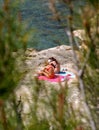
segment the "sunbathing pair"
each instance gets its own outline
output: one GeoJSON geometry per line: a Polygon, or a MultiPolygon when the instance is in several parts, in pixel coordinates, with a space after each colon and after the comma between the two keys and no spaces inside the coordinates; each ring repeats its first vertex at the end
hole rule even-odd
{"type": "Polygon", "coordinates": [[[55,74],[60,72],[60,65],[58,61],[53,57],[50,57],[47,62],[47,64],[44,68],[44,69],[39,72],[38,75],[41,75],[39,76],[43,75],[49,78],[50,78],[50,79],[55,77],[55,74]]]}

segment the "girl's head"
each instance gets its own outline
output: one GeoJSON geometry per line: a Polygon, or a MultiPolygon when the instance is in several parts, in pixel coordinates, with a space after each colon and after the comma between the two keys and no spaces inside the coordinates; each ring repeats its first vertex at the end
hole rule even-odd
{"type": "Polygon", "coordinates": [[[54,57],[50,57],[48,60],[48,63],[55,62],[56,62],[57,65],[58,63],[58,62],[54,57]]]}
{"type": "Polygon", "coordinates": [[[50,57],[48,60],[48,64],[52,65],[54,68],[55,73],[58,73],[60,70],[60,65],[56,59],[54,57],[50,57]]]}

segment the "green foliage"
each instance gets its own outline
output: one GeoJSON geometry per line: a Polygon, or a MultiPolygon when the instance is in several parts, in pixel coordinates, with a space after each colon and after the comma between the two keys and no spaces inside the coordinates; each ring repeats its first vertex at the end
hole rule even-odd
{"type": "Polygon", "coordinates": [[[18,19],[18,16],[14,10],[13,3],[12,1],[10,4],[6,1],[3,4],[1,9],[0,10],[0,60],[1,58],[0,63],[0,97],[3,98],[7,98],[8,94],[12,93],[12,91],[17,84],[20,78],[20,73],[17,66],[16,61],[16,57],[17,59],[18,55],[17,53],[20,48],[23,49],[25,47],[26,43],[23,38],[23,34],[24,34],[21,28],[21,25],[18,19]]]}
{"type": "Polygon", "coordinates": [[[49,128],[48,122],[46,120],[44,121],[40,121],[40,122],[36,120],[34,121],[36,122],[31,121],[33,122],[28,125],[30,126],[25,129],[28,130],[48,130],[49,128]]]}
{"type": "MultiPolygon", "coordinates": [[[[7,102],[5,106],[5,111],[1,112],[2,107],[0,103],[0,114],[6,115],[7,126],[8,129],[5,129],[6,130],[11,130],[15,129],[22,130],[49,130],[47,129],[51,128],[54,130],[72,130],[76,129],[77,126],[79,126],[81,120],[76,120],[76,116],[70,103],[68,106],[68,103],[66,99],[69,92],[68,90],[67,92],[67,85],[66,83],[64,87],[60,83],[60,88],[58,92],[52,85],[46,87],[46,85],[42,82],[38,81],[37,79],[33,80],[31,84],[33,84],[31,92],[33,94],[31,98],[33,99],[30,99],[34,102],[30,103],[30,111],[31,112],[26,115],[26,122],[27,121],[24,127],[23,128],[23,123],[25,119],[22,120],[23,109],[20,110],[21,101],[20,99],[20,103],[16,103],[13,95],[12,94],[13,91],[19,82],[23,75],[19,72],[21,68],[17,65],[20,60],[22,55],[20,55],[19,50],[24,50],[22,49],[26,47],[26,41],[27,43],[28,36],[26,32],[24,33],[18,20],[18,17],[16,11],[14,11],[15,6],[16,8],[16,3],[10,3],[10,4],[5,1],[4,6],[0,11],[0,66],[0,98],[8,100],[7,99],[11,94],[13,99],[9,99],[8,104],[7,102]],[[46,117],[46,113],[45,111],[47,111],[47,112],[50,116],[46,117]],[[40,115],[39,113],[41,110],[42,114],[40,115]],[[46,94],[42,97],[41,94],[46,94]],[[45,109],[43,111],[42,105],[45,109]]],[[[98,64],[99,59],[98,58],[98,49],[99,33],[96,31],[98,26],[97,22],[95,21],[91,24],[91,22],[93,14],[96,15],[96,19],[97,21],[97,15],[95,11],[94,13],[94,9],[89,15],[88,10],[93,9],[88,6],[87,5],[87,10],[82,10],[82,14],[80,14],[83,18],[81,22],[86,32],[86,47],[87,49],[83,51],[80,50],[80,53],[83,58],[81,59],[83,60],[80,59],[81,64],[79,69],[81,69],[87,54],[90,52],[86,65],[83,76],[82,75],[85,85],[85,93],[87,101],[88,104],[91,110],[92,115],[98,129],[98,119],[97,115],[98,115],[95,110],[97,107],[98,102],[99,82],[98,64]],[[93,26],[94,25],[95,30],[93,34],[91,34],[91,30],[93,26]]],[[[0,121],[0,130],[4,130],[4,127],[5,124],[3,124],[1,118],[0,121]]],[[[95,7],[97,1],[94,1],[90,0],[90,1],[95,7]]],[[[37,43],[36,39],[32,38],[34,39],[34,43],[37,43]]]]}
{"type": "Polygon", "coordinates": [[[99,7],[99,0],[87,0],[90,2],[88,3],[92,3],[91,4],[94,8],[96,11],[99,7]]]}
{"type": "Polygon", "coordinates": [[[98,20],[99,14],[99,7],[98,9],[99,4],[98,0],[89,0],[89,2],[87,6],[82,10],[82,18],[83,28],[85,29],[86,41],[85,43],[86,49],[83,50],[86,50],[85,55],[83,52],[79,51],[79,52],[82,56],[84,60],[83,59],[82,63],[80,59],[81,65],[83,65],[85,61],[86,58],[87,60],[87,61],[85,65],[86,66],[84,70],[84,75],[83,79],[85,88],[85,93],[87,101],[88,104],[91,111],[92,116],[94,121],[96,125],[96,129],[99,129],[98,124],[98,112],[97,110],[98,102],[99,82],[99,50],[99,18],[98,20]],[[89,52],[89,56],[88,54],[89,52]]]}

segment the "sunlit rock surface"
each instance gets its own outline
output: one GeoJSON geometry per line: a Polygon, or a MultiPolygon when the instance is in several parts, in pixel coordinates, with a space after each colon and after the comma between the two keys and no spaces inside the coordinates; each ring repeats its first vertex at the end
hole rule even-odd
{"type": "MultiPolygon", "coordinates": [[[[54,93],[56,93],[57,97],[59,94],[59,92],[63,90],[68,92],[67,96],[66,94],[64,99],[67,103],[64,102],[64,107],[68,102],[68,105],[70,113],[71,113],[71,107],[75,112],[77,119],[78,120],[79,118],[84,124],[86,121],[84,117],[81,120],[80,114],[83,115],[82,113],[85,113],[83,105],[83,102],[80,91],[79,90],[79,84],[78,79],[76,76],[77,72],[76,72],[74,60],[72,50],[70,46],[60,45],[62,46],[59,46],[40,51],[39,52],[31,48],[27,49],[26,54],[25,52],[26,57],[26,61],[25,62],[28,72],[25,77],[20,83],[17,89],[16,88],[16,93],[17,99],[20,99],[21,96],[21,100],[23,103],[23,112],[22,116],[24,120],[24,124],[28,124],[31,118],[30,117],[29,113],[31,113],[31,109],[32,107],[32,110],[35,105],[35,100],[37,97],[37,103],[36,101],[37,109],[37,115],[39,119],[40,120],[45,119],[49,120],[49,122],[51,125],[54,119],[54,121],[56,120],[54,116],[53,118],[53,109],[50,103],[53,102],[54,93]],[[35,91],[35,87],[37,87],[35,78],[35,74],[42,68],[46,60],[50,57],[54,56],[52,57],[54,57],[60,62],[61,68],[65,68],[69,71],[73,72],[75,74],[75,78],[71,79],[68,81],[61,82],[61,84],[58,83],[39,81],[38,91],[35,91]]],[[[57,107],[57,102],[59,101],[55,101],[55,107],[57,107]]]]}

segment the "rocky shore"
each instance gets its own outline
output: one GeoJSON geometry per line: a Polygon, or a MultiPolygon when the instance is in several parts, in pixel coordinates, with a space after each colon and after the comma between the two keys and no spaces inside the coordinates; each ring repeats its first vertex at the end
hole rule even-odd
{"type": "Polygon", "coordinates": [[[75,71],[75,65],[73,57],[72,50],[70,46],[63,45],[55,47],[40,51],[39,52],[31,48],[28,48],[26,52],[26,63],[28,67],[34,71],[40,67],[43,66],[46,61],[49,57],[55,57],[59,62],[62,68],[63,67],[64,67],[68,69],[74,69],[75,71]]]}
{"type": "Polygon", "coordinates": [[[37,114],[39,119],[40,117],[40,120],[45,119],[49,120],[50,123],[53,120],[55,120],[53,116],[53,113],[50,107],[46,108],[47,106],[40,100],[45,100],[47,101],[52,98],[52,90],[56,91],[58,94],[63,88],[65,92],[67,89],[68,91],[67,97],[65,97],[66,102],[68,102],[68,105],[72,106],[72,108],[75,112],[78,121],[80,119],[83,123],[87,123],[83,115],[82,119],[81,120],[80,114],[84,115],[85,113],[84,106],[81,94],[79,90],[79,82],[77,77],[76,74],[77,73],[75,68],[76,68],[75,62],[73,57],[73,53],[71,48],[70,46],[62,45],[60,46],[59,46],[40,51],[37,51],[31,48],[29,48],[26,50],[25,57],[26,57],[25,64],[28,70],[28,72],[24,78],[20,83],[15,92],[17,97],[17,100],[20,100],[20,96],[23,104],[22,117],[24,120],[24,124],[28,124],[29,122],[29,118],[28,116],[31,111],[31,105],[34,106],[34,99],[35,91],[34,93],[35,87],[35,74],[36,74],[38,70],[42,68],[46,60],[50,57],[55,57],[59,62],[61,66],[61,68],[65,68],[69,71],[74,73],[75,74],[75,78],[71,79],[70,80],[65,82],[65,81],[61,83],[57,83],[43,82],[43,84],[40,83],[40,85],[38,89],[39,90],[41,86],[40,94],[39,92],[38,94],[38,100],[37,105],[38,103],[37,114]]]}

